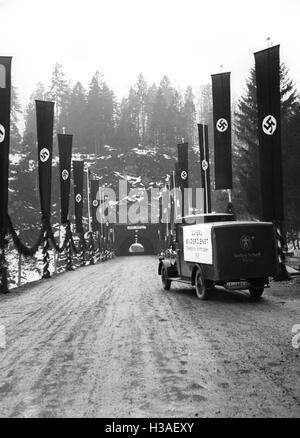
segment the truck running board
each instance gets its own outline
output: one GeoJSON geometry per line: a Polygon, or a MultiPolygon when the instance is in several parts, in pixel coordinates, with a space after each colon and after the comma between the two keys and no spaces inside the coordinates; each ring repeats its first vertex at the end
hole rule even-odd
{"type": "Polygon", "coordinates": [[[182,282],[182,283],[186,283],[190,284],[191,282],[192,281],[188,278],[178,277],[168,277],[167,279],[171,281],[182,282]]]}

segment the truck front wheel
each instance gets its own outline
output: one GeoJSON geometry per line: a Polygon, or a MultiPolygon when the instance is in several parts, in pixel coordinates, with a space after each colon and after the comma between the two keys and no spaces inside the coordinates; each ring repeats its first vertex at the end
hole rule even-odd
{"type": "Polygon", "coordinates": [[[197,297],[202,300],[206,300],[208,297],[208,291],[203,274],[201,268],[199,267],[196,272],[195,277],[195,286],[197,297]]]}

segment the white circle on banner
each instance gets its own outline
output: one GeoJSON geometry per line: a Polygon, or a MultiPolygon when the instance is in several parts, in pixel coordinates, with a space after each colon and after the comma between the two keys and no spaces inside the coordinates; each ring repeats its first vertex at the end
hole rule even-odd
{"type": "Polygon", "coordinates": [[[263,120],[262,125],[263,132],[267,135],[273,135],[276,130],[277,126],[277,122],[275,117],[271,115],[267,115],[263,120]]]}
{"type": "Polygon", "coordinates": [[[0,143],[2,143],[4,141],[5,137],[5,129],[3,125],[1,123],[0,125],[0,143]]]}
{"type": "Polygon", "coordinates": [[[243,235],[240,239],[240,245],[242,249],[246,251],[251,249],[252,245],[252,240],[250,236],[248,235],[243,235]]]}
{"type": "Polygon", "coordinates": [[[97,200],[93,200],[93,203],[92,203],[94,207],[97,207],[98,205],[98,201],[97,200]]]}
{"type": "Polygon", "coordinates": [[[64,169],[62,172],[62,178],[63,180],[67,180],[69,178],[69,174],[68,170],[64,169]]]}
{"type": "Polygon", "coordinates": [[[228,123],[226,119],[225,118],[221,118],[217,121],[216,126],[217,130],[222,133],[227,131],[228,127],[228,123]]]}
{"type": "Polygon", "coordinates": [[[186,171],[182,171],[181,174],[181,179],[186,180],[187,178],[187,172],[186,171]]]}
{"type": "Polygon", "coordinates": [[[81,202],[82,198],[81,194],[78,193],[75,198],[76,202],[79,203],[81,202]]]}
{"type": "Polygon", "coordinates": [[[205,172],[207,170],[209,166],[208,167],[208,162],[205,160],[203,160],[202,163],[202,168],[205,172]]]}
{"type": "Polygon", "coordinates": [[[44,148],[41,149],[40,154],[40,158],[41,162],[45,162],[49,159],[50,155],[50,153],[48,149],[44,147],[44,148]]]}

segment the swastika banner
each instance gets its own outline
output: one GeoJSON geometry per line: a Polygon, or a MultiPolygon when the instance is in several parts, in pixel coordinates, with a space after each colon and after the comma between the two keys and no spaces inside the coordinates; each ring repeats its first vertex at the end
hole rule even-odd
{"type": "Polygon", "coordinates": [[[214,149],[215,171],[215,189],[232,189],[232,150],[231,127],[231,107],[230,84],[230,72],[212,75],[213,116],[214,124],[214,149]]]}
{"type": "Polygon", "coordinates": [[[8,184],[9,162],[9,148],[10,126],[10,110],[11,88],[11,57],[0,57],[0,235],[5,236],[7,229],[8,201],[8,184]]]}
{"type": "Polygon", "coordinates": [[[71,167],[72,145],[72,135],[64,134],[58,134],[59,163],[60,173],[60,183],[61,205],[61,223],[64,224],[68,221],[69,207],[70,187],[71,167]]]}
{"type": "Polygon", "coordinates": [[[83,196],[84,174],[84,161],[73,161],[73,171],[74,193],[74,206],[75,214],[76,232],[81,233],[83,228],[82,225],[83,200],[83,196]]]}
{"type": "Polygon", "coordinates": [[[176,168],[176,184],[178,184],[178,188],[181,190],[182,198],[182,216],[184,216],[184,189],[189,187],[188,186],[188,143],[180,143],[182,144],[178,144],[178,160],[176,168]]]}
{"type": "Polygon", "coordinates": [[[281,128],[280,93],[280,74],[279,45],[272,47],[255,53],[255,64],[257,91],[258,119],[259,144],[260,156],[261,191],[262,197],[262,219],[266,221],[283,220],[283,199],[282,176],[281,128]]]}
{"type": "Polygon", "coordinates": [[[38,158],[39,180],[39,184],[40,198],[42,218],[50,222],[51,202],[51,191],[52,169],[53,132],[54,108],[54,102],[36,100],[37,139],[38,145],[38,158]]]}
{"type": "Polygon", "coordinates": [[[96,232],[99,228],[99,224],[97,220],[97,210],[99,206],[99,199],[97,199],[97,195],[99,188],[99,181],[97,180],[91,180],[91,202],[92,222],[92,230],[96,232]]]}
{"type": "Polygon", "coordinates": [[[203,124],[198,124],[199,143],[200,157],[200,167],[202,187],[204,190],[205,195],[204,200],[204,213],[211,213],[211,197],[210,174],[209,156],[208,133],[208,126],[203,124]]]}

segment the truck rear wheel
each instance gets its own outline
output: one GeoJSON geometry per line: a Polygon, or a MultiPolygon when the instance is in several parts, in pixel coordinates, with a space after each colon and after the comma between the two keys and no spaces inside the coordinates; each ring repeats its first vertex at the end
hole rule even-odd
{"type": "Polygon", "coordinates": [[[257,300],[258,299],[261,297],[264,291],[264,286],[259,286],[261,287],[250,287],[249,290],[250,294],[252,298],[257,300]]]}
{"type": "Polygon", "coordinates": [[[200,267],[199,267],[196,272],[195,277],[195,286],[197,297],[202,300],[206,300],[208,297],[208,291],[203,274],[203,273],[200,267]]]}
{"type": "Polygon", "coordinates": [[[161,272],[162,285],[164,290],[170,290],[171,284],[171,280],[168,279],[167,276],[168,278],[167,270],[165,266],[163,266],[161,272]]]}

